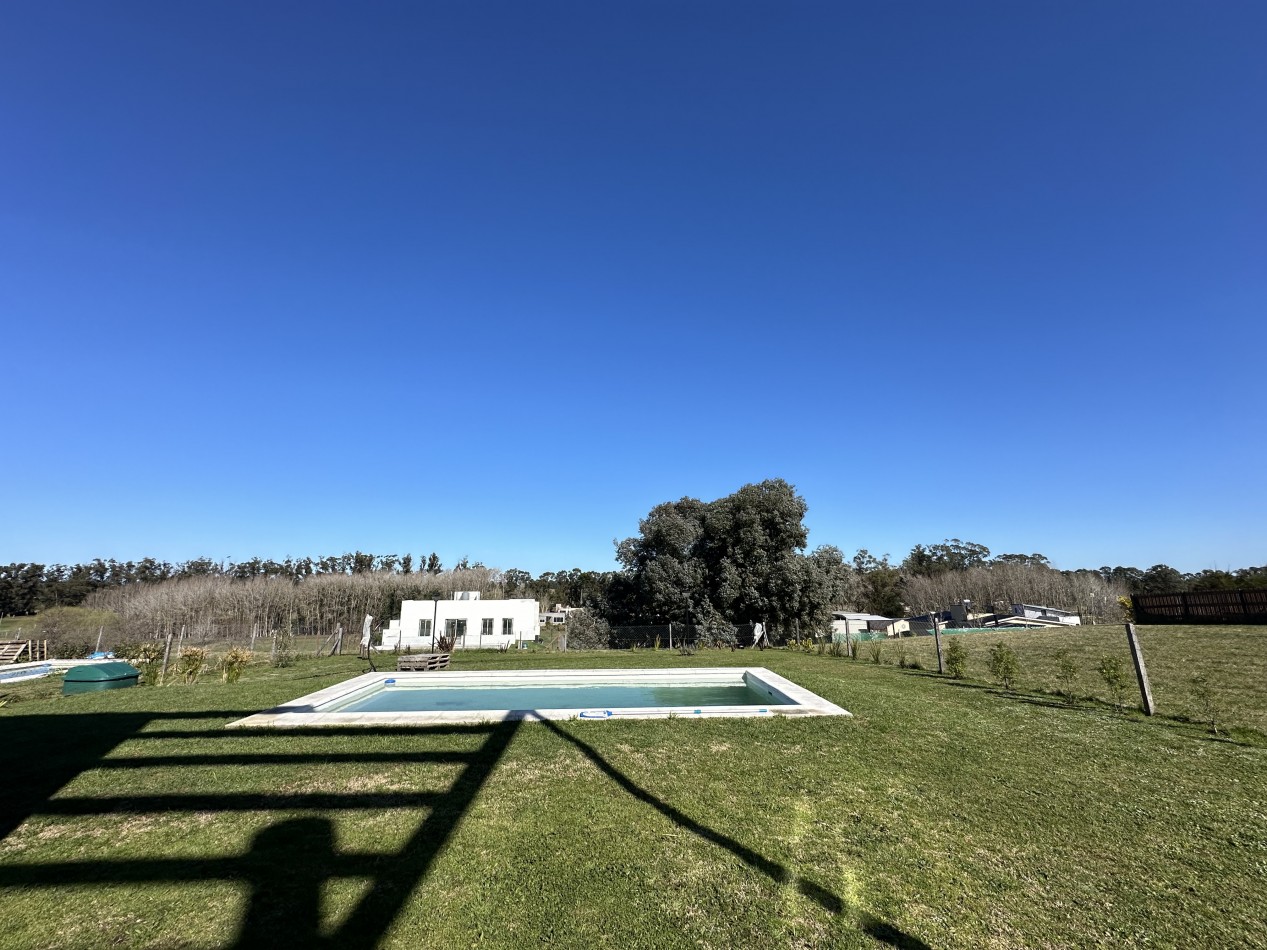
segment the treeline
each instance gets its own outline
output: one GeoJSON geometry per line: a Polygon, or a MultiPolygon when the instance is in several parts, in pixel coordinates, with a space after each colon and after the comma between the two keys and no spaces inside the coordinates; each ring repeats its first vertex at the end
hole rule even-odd
{"type": "Polygon", "coordinates": [[[446,598],[458,590],[477,590],[485,598],[520,597],[587,608],[612,624],[688,623],[702,626],[761,621],[779,632],[822,630],[833,609],[854,609],[891,617],[941,610],[968,599],[976,611],[1001,612],[1020,602],[1077,611],[1087,620],[1118,620],[1118,598],[1128,594],[1267,588],[1267,566],[1184,574],[1168,566],[1056,570],[1043,554],[992,554],[985,545],[953,539],[915,547],[898,564],[861,549],[848,561],[837,547],[824,546],[806,554],[805,501],[786,482],[774,478],[708,503],[690,497],[656,506],[639,524],[639,534],[616,545],[620,571],[597,572],[574,569],[536,575],[520,569],[498,570],[464,559],[447,571],[438,557],[354,552],[329,557],[276,560],[216,561],[205,557],[183,562],[97,560],[83,565],[12,564],[0,567],[0,616],[25,615],[82,605],[109,612],[131,634],[142,635],[179,625],[207,630],[296,629],[325,634],[339,625],[356,630],[366,612],[380,619],[398,616],[402,599],[446,598]]]}
{"type": "MultiPolygon", "coordinates": [[[[239,581],[274,578],[296,584],[313,578],[389,575],[415,579],[414,589],[443,589],[448,581],[436,580],[429,587],[424,581],[448,573],[436,553],[414,559],[413,555],[377,555],[358,551],[334,556],[277,560],[255,558],[238,562],[203,557],[175,563],[149,558],[138,561],[97,560],[80,564],[16,563],[0,566],[0,616],[25,616],[56,608],[82,605],[92,593],[201,578],[215,578],[239,581]]],[[[463,557],[451,571],[468,573],[471,584],[478,577],[495,577],[494,587],[500,596],[536,598],[545,603],[583,603],[604,586],[608,575],[579,569],[543,573],[536,577],[523,570],[497,571],[463,557]]]]}
{"type": "Polygon", "coordinates": [[[254,632],[264,636],[279,630],[305,635],[329,636],[340,626],[351,635],[359,635],[365,614],[374,617],[376,625],[399,615],[401,602],[408,599],[449,599],[455,591],[478,591],[483,598],[505,597],[504,576],[498,571],[480,565],[432,574],[386,570],[354,573],[319,573],[300,580],[277,576],[236,577],[223,575],[207,575],[172,579],[163,582],[102,589],[91,594],[82,604],[96,615],[104,611],[116,619],[112,626],[119,635],[130,640],[182,630],[193,639],[240,639],[254,632]]]}

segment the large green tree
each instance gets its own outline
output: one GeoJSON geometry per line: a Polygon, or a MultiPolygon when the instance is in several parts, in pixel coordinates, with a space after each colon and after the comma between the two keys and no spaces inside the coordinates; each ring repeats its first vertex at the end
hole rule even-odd
{"type": "Polygon", "coordinates": [[[807,505],[790,484],[778,478],[746,485],[733,494],[708,503],[690,497],[656,506],[639,524],[639,534],[617,544],[617,559],[625,570],[609,587],[608,611],[620,621],[645,623],[684,622],[703,624],[726,621],[737,623],[760,621],[786,632],[798,627],[807,631],[822,626],[847,585],[848,569],[838,549],[827,547],[805,556],[807,531],[803,523],[807,505]]]}

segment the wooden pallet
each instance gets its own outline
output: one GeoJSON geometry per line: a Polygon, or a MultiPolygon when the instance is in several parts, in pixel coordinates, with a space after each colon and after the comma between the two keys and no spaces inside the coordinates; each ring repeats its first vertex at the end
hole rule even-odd
{"type": "Polygon", "coordinates": [[[22,660],[25,654],[25,661],[42,661],[48,659],[48,640],[14,640],[12,641],[0,641],[0,664],[11,663],[16,663],[22,660]]]}
{"type": "Polygon", "coordinates": [[[434,671],[446,669],[449,665],[451,655],[447,653],[431,654],[403,655],[398,657],[398,671],[434,671]]]}

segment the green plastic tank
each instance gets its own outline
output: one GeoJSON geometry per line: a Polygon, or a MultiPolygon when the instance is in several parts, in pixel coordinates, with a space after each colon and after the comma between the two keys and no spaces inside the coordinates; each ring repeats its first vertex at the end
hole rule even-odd
{"type": "Polygon", "coordinates": [[[63,683],[62,694],[64,695],[130,687],[137,685],[140,674],[139,670],[127,663],[119,661],[106,663],[76,666],[67,670],[63,683]]]}

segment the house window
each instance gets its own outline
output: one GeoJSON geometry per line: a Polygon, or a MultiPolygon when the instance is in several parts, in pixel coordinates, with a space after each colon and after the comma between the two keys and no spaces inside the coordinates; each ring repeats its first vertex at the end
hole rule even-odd
{"type": "Polygon", "coordinates": [[[429,639],[432,634],[432,620],[428,619],[421,619],[419,622],[419,629],[418,634],[420,638],[429,639]]]}
{"type": "Polygon", "coordinates": [[[481,620],[481,637],[493,635],[493,618],[486,618],[481,620]]]}
{"type": "Polygon", "coordinates": [[[513,637],[513,618],[503,618],[502,623],[502,635],[505,637],[513,637]]]}

